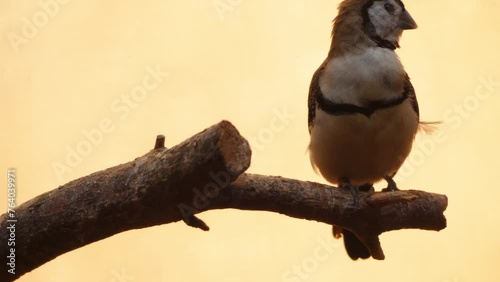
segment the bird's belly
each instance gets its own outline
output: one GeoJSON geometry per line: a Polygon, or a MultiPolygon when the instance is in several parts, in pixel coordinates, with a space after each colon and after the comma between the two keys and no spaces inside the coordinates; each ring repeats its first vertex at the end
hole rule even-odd
{"type": "Polygon", "coordinates": [[[318,109],[315,125],[311,132],[311,141],[309,147],[311,163],[328,182],[338,183],[339,178],[347,178],[355,185],[359,185],[376,182],[387,176],[391,176],[397,172],[410,152],[413,141],[418,128],[418,117],[411,107],[410,102],[406,101],[401,105],[375,112],[370,118],[360,114],[342,115],[330,115],[318,109]]]}

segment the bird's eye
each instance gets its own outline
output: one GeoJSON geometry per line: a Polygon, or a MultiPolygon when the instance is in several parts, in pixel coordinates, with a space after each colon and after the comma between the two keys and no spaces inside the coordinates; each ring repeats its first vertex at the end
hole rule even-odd
{"type": "Polygon", "coordinates": [[[395,7],[391,4],[390,3],[386,3],[384,6],[384,7],[389,13],[393,13],[395,11],[395,7]]]}

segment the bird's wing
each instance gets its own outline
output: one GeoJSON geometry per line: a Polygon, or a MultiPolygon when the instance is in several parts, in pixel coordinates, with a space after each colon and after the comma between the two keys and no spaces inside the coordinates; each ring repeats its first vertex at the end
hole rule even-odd
{"type": "Polygon", "coordinates": [[[317,104],[317,98],[324,94],[322,94],[319,82],[320,77],[321,77],[327,61],[325,61],[318,69],[314,74],[311,81],[308,98],[308,126],[309,132],[310,134],[314,124],[314,119],[316,114],[317,104]]]}
{"type": "Polygon", "coordinates": [[[414,87],[413,86],[407,73],[406,76],[403,92],[404,91],[411,103],[413,109],[417,115],[418,118],[419,116],[419,108],[417,99],[414,87]]]}

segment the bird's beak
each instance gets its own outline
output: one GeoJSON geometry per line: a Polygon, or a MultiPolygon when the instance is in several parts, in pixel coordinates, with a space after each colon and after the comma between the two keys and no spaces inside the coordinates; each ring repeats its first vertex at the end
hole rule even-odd
{"type": "Polygon", "coordinates": [[[399,27],[404,30],[411,29],[416,29],[418,26],[412,17],[408,12],[407,10],[404,10],[402,14],[401,15],[399,23],[399,27]]]}

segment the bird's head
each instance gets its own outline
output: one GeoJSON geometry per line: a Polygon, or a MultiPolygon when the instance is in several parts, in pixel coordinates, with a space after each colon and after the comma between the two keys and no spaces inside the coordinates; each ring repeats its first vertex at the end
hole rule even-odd
{"type": "Polygon", "coordinates": [[[369,0],[362,8],[362,12],[365,32],[367,32],[369,36],[379,37],[383,40],[389,41],[396,46],[398,46],[399,39],[402,34],[403,30],[418,28],[417,25],[405,7],[401,0],[369,0]]]}
{"type": "Polygon", "coordinates": [[[394,49],[399,47],[399,40],[404,30],[417,28],[417,24],[405,7],[401,0],[343,0],[339,6],[339,11],[338,15],[334,21],[332,44],[338,47],[339,42],[343,51],[351,48],[376,45],[387,48],[394,49]]]}

